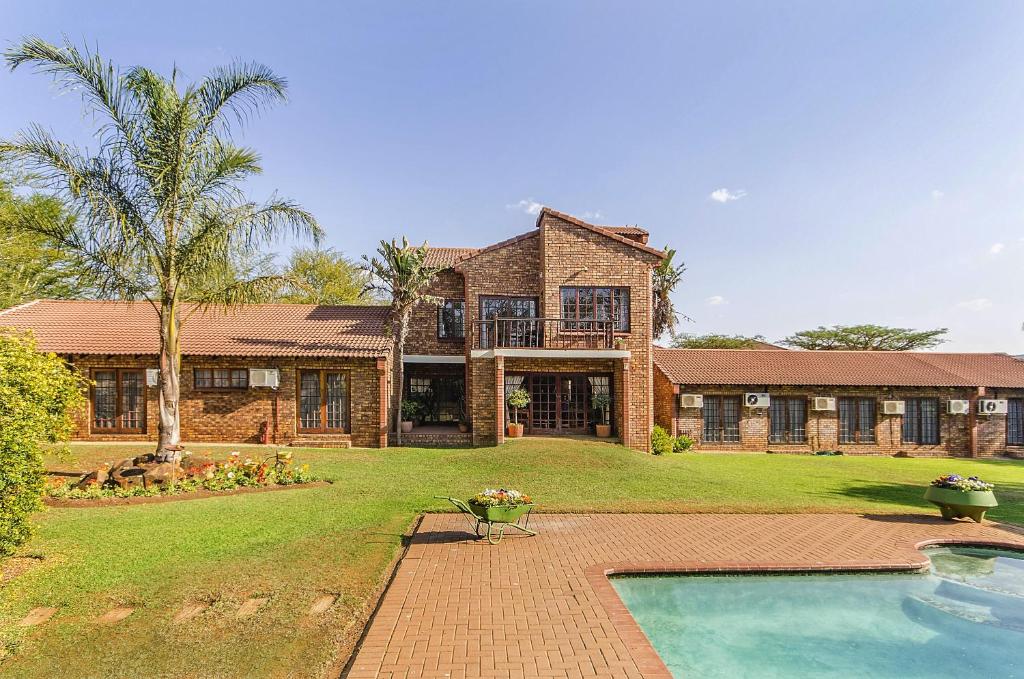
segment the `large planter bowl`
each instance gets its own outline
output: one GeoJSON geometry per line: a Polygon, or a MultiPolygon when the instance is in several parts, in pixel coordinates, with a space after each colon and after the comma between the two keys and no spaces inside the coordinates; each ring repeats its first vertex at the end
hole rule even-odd
{"type": "Polygon", "coordinates": [[[595,424],[595,430],[596,436],[600,438],[607,438],[611,436],[611,425],[601,424],[595,424]]]}
{"type": "Polygon", "coordinates": [[[491,522],[502,522],[513,523],[533,507],[533,503],[513,506],[491,506],[485,507],[469,503],[467,503],[474,515],[484,521],[491,522]]]}
{"type": "Polygon", "coordinates": [[[510,438],[521,438],[524,433],[524,423],[518,423],[510,422],[507,426],[507,436],[510,438]]]}
{"type": "Polygon", "coordinates": [[[998,505],[993,491],[963,491],[952,489],[929,486],[923,498],[939,507],[943,519],[951,520],[955,518],[970,518],[979,523],[983,520],[987,510],[998,505]]]}

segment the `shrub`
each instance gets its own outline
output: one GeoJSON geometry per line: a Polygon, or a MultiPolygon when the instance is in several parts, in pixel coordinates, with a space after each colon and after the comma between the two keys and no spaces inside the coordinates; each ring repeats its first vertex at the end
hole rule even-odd
{"type": "Polygon", "coordinates": [[[693,439],[684,434],[675,437],[673,444],[673,452],[679,453],[686,452],[692,449],[695,443],[693,439]]]}
{"type": "Polygon", "coordinates": [[[401,413],[403,421],[414,421],[421,413],[422,409],[419,402],[412,400],[406,399],[401,401],[401,413]]]}
{"type": "Polygon", "coordinates": [[[8,556],[32,534],[29,514],[40,509],[44,483],[41,443],[65,441],[73,431],[72,413],[83,406],[85,381],[54,354],[39,353],[31,335],[0,332],[0,556],[8,556]]]}
{"type": "Polygon", "coordinates": [[[651,447],[653,455],[660,455],[673,452],[674,441],[672,436],[661,426],[655,425],[652,431],[651,440],[651,447]]]}

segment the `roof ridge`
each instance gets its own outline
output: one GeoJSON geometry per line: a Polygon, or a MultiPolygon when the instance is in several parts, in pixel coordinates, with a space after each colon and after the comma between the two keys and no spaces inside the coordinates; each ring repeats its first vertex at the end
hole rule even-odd
{"type": "Polygon", "coordinates": [[[11,307],[6,309],[0,310],[0,316],[3,316],[5,314],[29,307],[43,301],[49,301],[44,298],[38,298],[11,307]]]}
{"type": "Polygon", "coordinates": [[[600,234],[624,244],[663,258],[665,253],[662,251],[611,231],[612,225],[595,225],[569,214],[561,212],[547,206],[543,206],[540,211],[535,226],[539,228],[545,214],[550,215],[600,234]]]}

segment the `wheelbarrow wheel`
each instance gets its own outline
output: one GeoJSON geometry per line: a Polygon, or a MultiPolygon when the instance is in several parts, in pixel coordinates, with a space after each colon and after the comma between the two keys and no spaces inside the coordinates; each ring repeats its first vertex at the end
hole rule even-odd
{"type": "Polygon", "coordinates": [[[489,544],[496,545],[500,543],[503,537],[504,528],[504,524],[500,524],[496,529],[494,524],[489,524],[487,531],[487,540],[489,544]]]}

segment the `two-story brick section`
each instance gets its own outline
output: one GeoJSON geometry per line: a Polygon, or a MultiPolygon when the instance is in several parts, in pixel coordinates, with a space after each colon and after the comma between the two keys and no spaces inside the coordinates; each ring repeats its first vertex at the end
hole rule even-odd
{"type": "MultiPolygon", "coordinates": [[[[930,352],[787,351],[769,345],[757,350],[689,350],[656,348],[652,331],[652,272],[663,253],[649,246],[647,232],[637,227],[598,226],[544,207],[530,231],[482,248],[429,248],[428,263],[441,269],[429,292],[444,303],[415,307],[406,346],[404,396],[422,406],[412,432],[403,436],[403,445],[492,445],[504,443],[510,420],[522,422],[527,436],[594,435],[599,425],[610,426],[612,438],[638,450],[649,451],[653,423],[694,439],[697,449],[784,452],[842,451],[848,454],[1024,456],[1024,362],[1004,354],[957,354],[930,352]],[[530,396],[528,406],[510,413],[506,397],[520,387],[530,396]]],[[[226,309],[187,310],[182,333],[181,418],[183,440],[346,447],[388,445],[393,346],[385,307],[268,304],[226,309]]],[[[159,344],[155,311],[148,303],[40,300],[0,312],[0,326],[33,331],[40,349],[59,354],[90,380],[88,409],[80,415],[76,438],[98,440],[156,439],[157,429],[156,357],[159,344]]]]}

